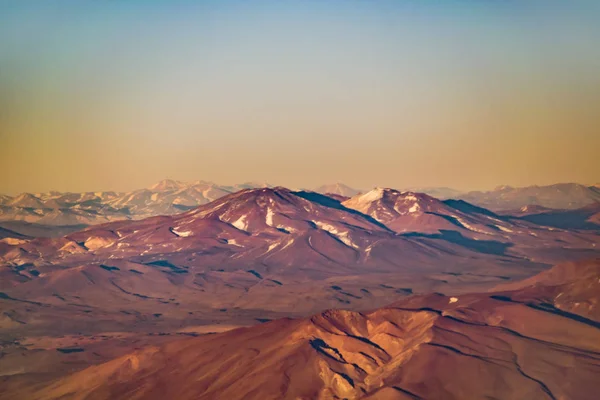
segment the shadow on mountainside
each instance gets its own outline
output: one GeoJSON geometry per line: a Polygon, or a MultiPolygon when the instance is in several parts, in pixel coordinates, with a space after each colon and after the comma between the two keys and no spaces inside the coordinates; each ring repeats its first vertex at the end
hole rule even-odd
{"type": "Polygon", "coordinates": [[[600,230],[600,225],[588,221],[589,218],[600,211],[600,203],[599,203],[592,206],[574,210],[570,210],[551,212],[529,215],[518,218],[518,219],[533,223],[540,225],[564,229],[596,230],[600,230]]]}
{"type": "Polygon", "coordinates": [[[460,232],[449,230],[440,230],[440,234],[429,234],[413,232],[400,235],[406,237],[419,237],[442,240],[482,253],[496,255],[506,255],[506,250],[514,245],[511,243],[505,243],[489,240],[475,240],[465,237],[460,232]]]}
{"type": "Polygon", "coordinates": [[[476,206],[463,200],[458,200],[450,199],[448,200],[444,200],[443,203],[453,208],[465,213],[470,214],[480,214],[489,216],[494,218],[501,219],[502,218],[488,209],[476,206]]]}

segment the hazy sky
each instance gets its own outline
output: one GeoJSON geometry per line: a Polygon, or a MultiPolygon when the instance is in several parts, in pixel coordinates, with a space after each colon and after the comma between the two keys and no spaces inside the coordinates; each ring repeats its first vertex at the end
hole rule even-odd
{"type": "Polygon", "coordinates": [[[600,180],[600,5],[599,1],[454,0],[330,1],[150,1],[54,1],[0,0],[0,192],[63,190],[127,190],[144,187],[166,177],[184,180],[204,179],[226,184],[256,180],[293,187],[309,187],[339,181],[358,187],[450,186],[461,189],[489,188],[501,184],[522,185],[577,181],[590,184],[600,180]]]}

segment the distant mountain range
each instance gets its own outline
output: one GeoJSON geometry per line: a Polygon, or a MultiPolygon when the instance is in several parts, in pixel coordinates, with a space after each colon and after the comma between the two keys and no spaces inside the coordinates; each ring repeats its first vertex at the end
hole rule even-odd
{"type": "Polygon", "coordinates": [[[501,186],[492,191],[484,192],[478,191],[462,194],[458,197],[464,200],[495,211],[506,210],[513,210],[528,206],[539,206],[554,209],[566,209],[570,210],[583,207],[600,202],[600,188],[596,186],[589,186],[573,183],[566,183],[546,186],[532,186],[520,188],[516,188],[508,186],[501,186]]]}
{"type": "Polygon", "coordinates": [[[159,215],[171,215],[191,209],[242,189],[269,186],[261,183],[246,183],[233,186],[220,186],[206,181],[184,182],[167,179],[147,188],[124,193],[110,192],[94,192],[72,193],[53,192],[32,194],[24,193],[14,197],[4,196],[0,197],[0,223],[12,221],[12,229],[27,234],[41,232],[38,225],[51,226],[73,226],[76,231],[83,226],[121,220],[134,220],[159,215]],[[19,220],[21,224],[14,223],[19,220]]]}

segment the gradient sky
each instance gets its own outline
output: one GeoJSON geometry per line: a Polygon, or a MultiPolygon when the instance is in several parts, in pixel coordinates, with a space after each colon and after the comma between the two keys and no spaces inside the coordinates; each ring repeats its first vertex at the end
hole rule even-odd
{"type": "Polygon", "coordinates": [[[357,187],[451,186],[460,189],[486,189],[500,184],[523,185],[575,181],[594,184],[600,177],[600,1],[513,1],[509,0],[365,1],[223,1],[54,1],[0,0],[0,194],[34,191],[132,190],[167,177],[184,180],[204,179],[226,184],[257,180],[292,187],[310,187],[338,181],[357,187]]]}

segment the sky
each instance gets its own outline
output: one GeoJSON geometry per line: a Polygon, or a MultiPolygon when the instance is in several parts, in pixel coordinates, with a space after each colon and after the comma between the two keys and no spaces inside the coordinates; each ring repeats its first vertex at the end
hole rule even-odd
{"type": "Polygon", "coordinates": [[[432,0],[177,1],[88,0],[57,1],[0,0],[0,193],[63,191],[133,190],[166,178],[213,181],[222,184],[259,181],[296,188],[339,182],[361,188],[387,186],[396,188],[446,186],[464,190],[563,182],[597,183],[600,179],[600,1],[432,0]]]}

